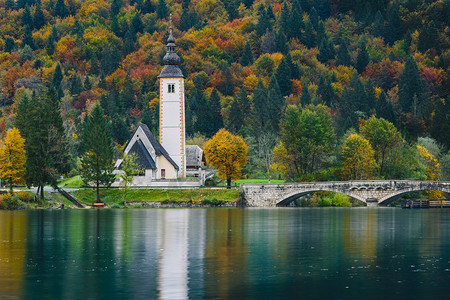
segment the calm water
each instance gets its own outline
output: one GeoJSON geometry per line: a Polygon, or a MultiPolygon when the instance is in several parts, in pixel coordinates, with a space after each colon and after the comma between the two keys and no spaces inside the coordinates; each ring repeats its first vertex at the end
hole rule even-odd
{"type": "Polygon", "coordinates": [[[273,209],[206,209],[86,210],[0,212],[0,299],[203,299],[283,299],[450,299],[450,210],[404,210],[391,208],[377,209],[329,209],[277,208],[273,209]]]}

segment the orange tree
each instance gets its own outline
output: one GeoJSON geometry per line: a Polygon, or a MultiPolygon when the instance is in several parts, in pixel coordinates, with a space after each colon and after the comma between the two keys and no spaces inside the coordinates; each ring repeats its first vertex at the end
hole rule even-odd
{"type": "Polygon", "coordinates": [[[212,138],[205,143],[204,148],[206,158],[208,163],[212,166],[218,168],[218,176],[222,179],[226,179],[227,183],[227,188],[230,188],[231,180],[235,180],[241,178],[241,167],[247,163],[248,159],[247,155],[248,151],[248,147],[243,138],[239,136],[231,134],[230,132],[224,129],[220,129],[212,138]]]}
{"type": "Polygon", "coordinates": [[[12,128],[7,131],[6,137],[0,147],[0,177],[8,181],[10,188],[11,193],[13,193],[12,186],[13,182],[20,183],[24,183],[25,168],[26,156],[26,152],[24,146],[25,140],[21,136],[19,130],[16,128],[12,128]]]}

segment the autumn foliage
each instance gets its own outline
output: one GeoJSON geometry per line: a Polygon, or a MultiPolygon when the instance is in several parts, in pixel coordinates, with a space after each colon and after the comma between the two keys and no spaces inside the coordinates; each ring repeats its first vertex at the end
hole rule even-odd
{"type": "Polygon", "coordinates": [[[16,127],[8,130],[6,137],[2,143],[0,147],[0,177],[9,183],[11,194],[12,192],[12,186],[14,182],[19,184],[24,183],[25,170],[26,154],[24,146],[25,140],[21,136],[19,131],[16,127]]]}
{"type": "Polygon", "coordinates": [[[248,160],[247,155],[248,151],[248,147],[243,138],[232,134],[226,130],[220,129],[213,137],[213,138],[207,141],[204,146],[205,155],[208,163],[212,166],[217,168],[219,177],[227,181],[227,186],[230,187],[231,180],[235,180],[241,178],[241,167],[246,164],[248,160]]]}

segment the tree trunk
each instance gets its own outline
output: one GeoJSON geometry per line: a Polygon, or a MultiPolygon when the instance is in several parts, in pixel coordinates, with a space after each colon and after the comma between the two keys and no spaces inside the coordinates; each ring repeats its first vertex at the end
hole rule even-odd
{"type": "Polygon", "coordinates": [[[231,187],[231,178],[227,178],[227,189],[230,189],[231,187]]]}
{"type": "Polygon", "coordinates": [[[11,196],[13,193],[12,180],[11,176],[9,179],[10,190],[11,196]]]}
{"type": "Polygon", "coordinates": [[[41,199],[44,200],[44,187],[45,186],[41,185],[40,186],[41,199]]]}
{"type": "Polygon", "coordinates": [[[99,203],[100,203],[99,187],[99,182],[97,179],[96,190],[96,194],[97,198],[96,202],[99,203]]]}

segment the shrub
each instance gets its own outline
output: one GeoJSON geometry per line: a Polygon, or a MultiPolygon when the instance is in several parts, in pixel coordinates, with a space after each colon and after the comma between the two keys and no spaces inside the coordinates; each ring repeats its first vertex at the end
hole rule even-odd
{"type": "Polygon", "coordinates": [[[33,201],[33,194],[29,192],[25,191],[20,191],[15,194],[21,201],[26,202],[28,203],[33,201]]]}
{"type": "Polygon", "coordinates": [[[350,201],[349,200],[349,196],[348,196],[344,194],[337,194],[337,193],[333,195],[332,200],[332,206],[341,207],[351,207],[352,205],[350,201]]]}
{"type": "Polygon", "coordinates": [[[112,210],[113,209],[117,209],[122,207],[118,204],[116,203],[115,203],[111,205],[112,210]]]}
{"type": "Polygon", "coordinates": [[[319,200],[319,206],[324,207],[332,206],[332,197],[328,196],[324,196],[326,197],[321,197],[319,200]]]}
{"type": "Polygon", "coordinates": [[[5,194],[0,196],[0,209],[2,209],[13,210],[26,208],[26,205],[21,201],[20,201],[18,196],[9,194],[5,194]]]}

